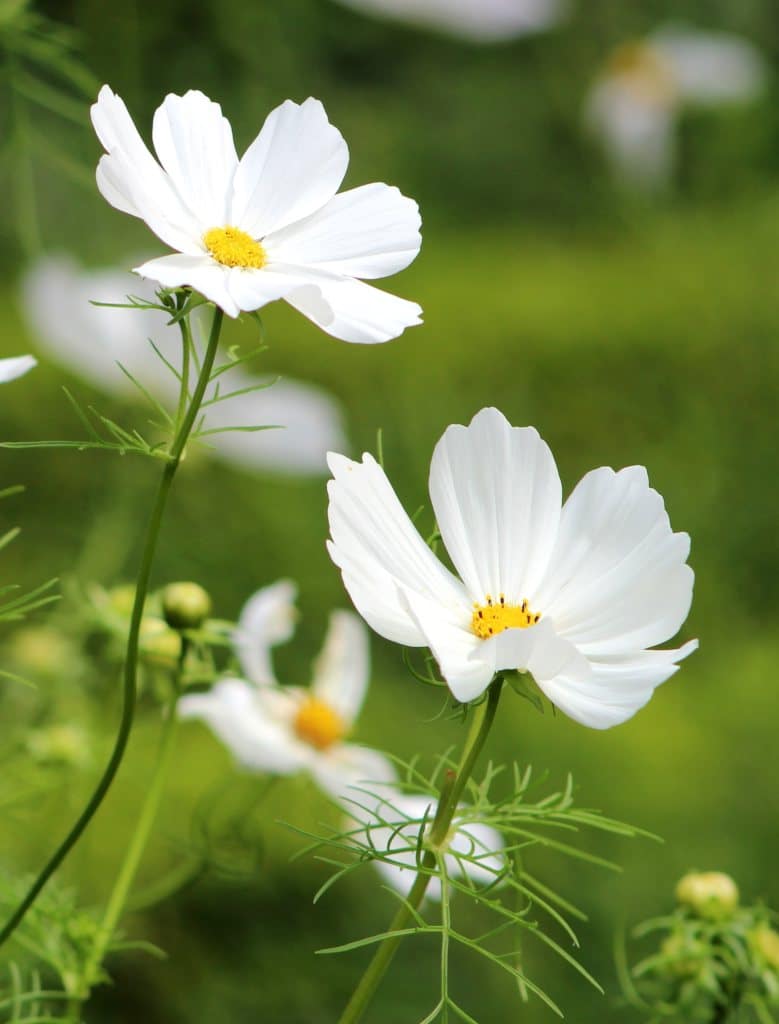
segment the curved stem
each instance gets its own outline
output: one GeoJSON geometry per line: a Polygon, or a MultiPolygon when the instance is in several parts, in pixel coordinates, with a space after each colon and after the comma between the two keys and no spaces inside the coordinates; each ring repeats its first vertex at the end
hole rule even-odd
{"type": "MultiPolygon", "coordinates": [[[[456,776],[445,781],[427,843],[437,849],[446,838],[460,799],[493,723],[500,696],[503,681],[499,676],[491,685],[487,699],[476,708],[456,776]]],[[[361,1019],[392,960],[404,936],[390,934],[380,944],[337,1024],[356,1024],[361,1019]]],[[[396,913],[386,931],[392,933],[405,929],[422,902],[437,861],[437,854],[430,847],[422,859],[420,868],[408,896],[396,913]]]]}
{"type": "Polygon", "coordinates": [[[173,441],[148,522],[141,557],[129,630],[123,678],[123,697],[122,716],[112,752],[103,774],[85,807],[63,841],[49,860],[0,932],[0,946],[11,936],[37,898],[42,889],[78,841],[102,803],[111,786],[123,758],[133,723],[136,700],[136,683],[141,621],[159,534],[169,492],[207,387],[216,352],[224,314],[218,307],[214,315],[206,353],[196,387],[190,405],[173,441]]]}

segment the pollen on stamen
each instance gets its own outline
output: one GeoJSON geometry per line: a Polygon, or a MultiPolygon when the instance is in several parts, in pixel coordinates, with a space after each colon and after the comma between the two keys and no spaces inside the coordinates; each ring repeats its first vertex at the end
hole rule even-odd
{"type": "Polygon", "coordinates": [[[514,605],[506,603],[505,597],[502,593],[499,598],[499,603],[494,603],[491,596],[487,594],[484,604],[474,603],[471,625],[472,632],[482,640],[498,634],[509,628],[527,628],[540,622],[541,614],[532,611],[527,600],[523,599],[520,605],[514,605]]]}
{"type": "Polygon", "coordinates": [[[204,234],[203,241],[209,252],[217,262],[228,267],[238,267],[256,269],[261,269],[267,261],[265,250],[261,244],[241,229],[231,226],[226,226],[211,229],[204,234]]]}

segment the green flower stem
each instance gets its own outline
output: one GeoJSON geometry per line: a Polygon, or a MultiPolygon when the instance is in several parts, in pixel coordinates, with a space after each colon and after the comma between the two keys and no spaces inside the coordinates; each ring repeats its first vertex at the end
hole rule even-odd
{"type": "MultiPolygon", "coordinates": [[[[397,911],[387,929],[387,933],[395,933],[407,928],[424,897],[442,845],[446,839],[460,799],[491,728],[499,701],[503,679],[499,677],[491,684],[487,699],[475,709],[456,775],[445,780],[427,841],[428,848],[421,861],[421,866],[407,898],[397,911]]],[[[391,934],[381,942],[337,1024],[357,1024],[361,1019],[390,964],[402,939],[403,935],[391,934]]]]}
{"type": "Polygon", "coordinates": [[[213,365],[224,315],[221,309],[215,308],[206,354],[196,386],[186,415],[180,424],[169,453],[148,522],[137,579],[126,652],[123,680],[123,698],[122,715],[113,750],[104,772],[83,811],[0,932],[0,946],[11,936],[37,898],[42,889],[76,844],[98,810],[109,790],[123,758],[133,723],[136,699],[140,627],[153,563],[167,499],[176,473],[206,390],[213,365]]]}
{"type": "MultiPolygon", "coordinates": [[[[176,733],[178,700],[180,695],[179,682],[177,677],[171,700],[166,709],[164,723],[154,771],[135,829],[110,896],[90,955],[86,962],[82,975],[82,990],[78,995],[83,1000],[87,999],[91,988],[98,981],[99,970],[125,905],[158,813],[167,778],[176,733]]],[[[179,669],[179,675],[187,649],[183,643],[179,669]]]]}

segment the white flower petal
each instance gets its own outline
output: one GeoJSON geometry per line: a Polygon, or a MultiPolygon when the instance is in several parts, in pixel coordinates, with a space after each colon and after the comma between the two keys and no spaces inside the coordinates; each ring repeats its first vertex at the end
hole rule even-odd
{"type": "Polygon", "coordinates": [[[297,741],[286,726],[269,715],[261,703],[262,694],[243,680],[230,678],[219,681],[208,694],[185,695],[179,703],[179,714],[184,718],[196,718],[204,721],[227,747],[239,764],[252,771],[292,774],[308,766],[312,755],[311,748],[297,741]]]}
{"type": "Polygon", "coordinates": [[[283,579],[256,592],[243,606],[233,637],[234,648],[246,677],[253,683],[262,686],[275,684],[270,654],[272,647],[288,641],[293,634],[297,615],[295,605],[297,586],[291,580],[283,579]]]}
{"type": "Polygon", "coordinates": [[[322,104],[310,97],[301,106],[288,99],[269,114],[259,135],[244,154],[234,177],[231,222],[254,237],[260,238],[293,222],[306,217],[323,206],[333,197],[344,178],[349,158],[347,145],[339,131],[330,124],[322,104]]]}
{"type": "Polygon", "coordinates": [[[506,869],[506,862],[503,854],[504,844],[500,833],[492,827],[477,821],[462,821],[456,816],[453,822],[453,836],[449,844],[449,853],[446,857],[447,870],[452,877],[465,876],[476,884],[484,886],[494,884],[506,869]]]}
{"type": "Polygon", "coordinates": [[[372,183],[340,193],[310,216],[266,237],[263,242],[270,259],[287,264],[315,267],[349,277],[375,279],[393,274],[408,266],[418,254],[421,244],[420,228],[421,220],[416,202],[402,195],[398,189],[381,183],[372,183]]]}
{"type": "Polygon", "coordinates": [[[698,648],[698,641],[691,641],[676,650],[643,651],[623,656],[605,657],[597,661],[591,660],[591,676],[587,679],[563,672],[558,678],[539,684],[552,702],[571,718],[591,728],[606,729],[625,722],[649,701],[656,687],[672,676],[678,669],[678,663],[698,648]]]}
{"type": "MultiPolygon", "coordinates": [[[[365,810],[355,811],[355,818],[368,826],[363,840],[391,859],[391,863],[378,859],[374,862],[378,871],[394,889],[404,895],[408,894],[417,874],[417,856],[420,828],[429,829],[435,813],[437,801],[434,796],[408,795],[389,791],[377,805],[374,816],[368,816],[365,810]]],[[[461,804],[454,819],[449,851],[445,856],[446,868],[450,877],[466,877],[478,885],[493,885],[505,869],[503,839],[496,830],[480,822],[469,820],[467,806],[461,804]]],[[[428,886],[425,897],[439,902],[441,896],[441,884],[439,878],[432,878],[428,886]]]]}
{"type": "Polygon", "coordinates": [[[607,156],[617,177],[627,185],[646,190],[662,188],[670,179],[674,157],[674,134],[675,102],[671,95],[667,100],[649,96],[645,99],[614,77],[607,77],[596,84],[589,95],[585,112],[585,119],[591,131],[601,139],[607,156]]]}
{"type": "Polygon", "coordinates": [[[238,163],[230,124],[222,114],[221,107],[199,91],[190,90],[183,96],[169,94],[155,113],[153,123],[153,141],[160,163],[169,176],[179,194],[204,230],[228,225],[233,179],[238,163]]]}
{"type": "Polygon", "coordinates": [[[468,427],[449,426],[435,448],[430,471],[430,494],[443,541],[474,602],[484,603],[488,596],[496,600],[503,593],[508,604],[520,604],[526,597],[532,605],[555,543],[561,504],[561,485],[552,453],[533,428],[513,428],[497,409],[484,409],[475,416],[468,427]]]}
{"type": "Polygon", "coordinates": [[[370,748],[349,744],[340,744],[312,759],[310,770],[318,786],[335,800],[341,802],[353,812],[355,805],[365,805],[373,801],[372,794],[381,794],[386,786],[395,782],[398,777],[391,762],[385,755],[370,748]]]}
{"type": "Polygon", "coordinates": [[[516,38],[543,30],[557,24],[566,14],[570,5],[569,0],[341,0],[345,5],[360,10],[444,31],[454,36],[480,43],[487,43],[516,38]]]}
{"type": "Polygon", "coordinates": [[[37,360],[31,355],[25,355],[21,356],[4,358],[0,359],[0,383],[6,383],[14,380],[26,374],[37,365],[37,360]]]}
{"type": "Polygon", "coordinates": [[[365,344],[381,343],[396,338],[408,327],[420,324],[422,310],[418,304],[395,296],[357,280],[343,279],[339,281],[321,281],[318,292],[312,295],[311,289],[302,289],[286,296],[286,301],[332,336],[347,342],[365,344]]]}
{"type": "Polygon", "coordinates": [[[329,308],[324,305],[318,286],[308,282],[306,275],[299,273],[296,268],[290,268],[290,272],[286,272],[277,266],[267,266],[261,269],[252,269],[237,267],[229,269],[227,276],[227,288],[232,299],[240,311],[254,311],[273,301],[284,298],[295,292],[301,292],[314,308],[321,309],[324,315],[329,316],[329,308]]]}
{"type": "Polygon", "coordinates": [[[767,84],[767,68],[765,60],[755,47],[745,39],[728,33],[703,32],[677,27],[669,27],[654,34],[650,39],[650,45],[672,67],[676,85],[682,98],[688,102],[704,105],[749,100],[759,94],[767,84]]]}
{"type": "Polygon", "coordinates": [[[342,571],[345,586],[358,610],[372,628],[388,639],[413,646],[423,646],[427,641],[398,594],[398,586],[447,607],[462,607],[467,600],[461,584],[436,558],[419,535],[400,503],[382,469],[370,455],[365,454],[361,463],[332,453],[328,460],[334,477],[328,484],[331,542],[327,546],[332,558],[342,571]]]}
{"type": "Polygon", "coordinates": [[[559,540],[549,567],[547,582],[539,598],[544,613],[552,618],[558,633],[575,643],[587,656],[627,653],[665,641],[677,632],[689,611],[694,575],[685,562],[689,552],[689,536],[672,532],[662,497],[649,486],[644,467],[629,467],[617,473],[606,467],[587,473],[566,501],[560,523],[559,540]]]}
{"type": "Polygon", "coordinates": [[[349,726],[353,724],[360,712],[368,686],[370,669],[370,655],[367,631],[359,618],[352,613],[344,611],[333,611],[330,616],[329,628],[322,651],[314,665],[312,688],[313,694],[338,713],[339,717],[349,726]]]}
{"type": "MultiPolygon", "coordinates": [[[[410,796],[390,790],[377,805],[375,816],[368,817],[365,811],[359,810],[354,812],[356,818],[368,826],[364,841],[380,852],[391,857],[391,863],[381,860],[374,860],[376,868],[387,883],[403,895],[408,895],[417,874],[417,852],[420,828],[430,826],[436,807],[436,798],[432,796],[410,796]],[[376,821],[388,822],[380,825],[376,821]]],[[[426,897],[439,902],[441,894],[440,881],[434,877],[427,886],[426,897]]]]}
{"type": "Polygon", "coordinates": [[[179,391],[176,379],[164,366],[147,339],[152,338],[170,362],[176,365],[180,346],[178,331],[167,326],[168,315],[152,310],[126,310],[93,303],[126,303],[129,293],[154,301],[153,289],[125,270],[84,271],[69,256],[44,256],[29,269],[22,279],[21,298],[22,311],[42,350],[62,367],[103,390],[124,396],[137,395],[137,389],[119,367],[118,362],[154,394],[165,400],[174,401],[179,391]]]}
{"type": "MultiPolygon", "coordinates": [[[[207,255],[189,255],[177,253],[150,260],[133,270],[141,276],[156,281],[165,287],[171,288],[188,286],[193,288],[219,307],[230,317],[237,317],[241,308],[235,300],[229,287],[230,276],[230,268],[220,265],[207,255]]],[[[262,271],[245,271],[253,276],[260,275],[262,271]]]]}
{"type": "Polygon", "coordinates": [[[577,678],[588,678],[590,670],[588,661],[570,641],[556,634],[552,621],[545,617],[537,625],[526,628],[512,628],[481,642],[474,657],[491,663],[496,671],[503,670],[529,671],[540,686],[546,681],[564,673],[575,674],[577,678]]]}
{"type": "Polygon", "coordinates": [[[251,471],[271,471],[287,475],[321,475],[327,472],[327,452],[334,449],[343,450],[348,447],[341,408],[334,397],[314,385],[288,379],[273,382],[272,378],[254,378],[237,368],[226,372],[218,378],[222,396],[259,384],[268,385],[261,390],[236,395],[207,408],[205,414],[205,429],[228,428],[234,426],[268,426],[273,429],[256,431],[228,430],[224,433],[209,435],[206,440],[224,460],[251,471]]]}
{"type": "Polygon", "coordinates": [[[117,209],[142,219],[159,238],[174,249],[193,255],[202,250],[202,228],[182,200],[170,179],[153,157],[141,138],[122,100],[107,86],[103,86],[91,111],[92,121],[97,134],[107,153],[99,162],[97,174],[98,187],[106,200],[117,209]]]}
{"type": "Polygon", "coordinates": [[[479,639],[470,628],[472,612],[464,601],[458,608],[448,608],[401,587],[399,591],[404,605],[408,608],[428,647],[438,663],[441,673],[456,700],[465,703],[478,697],[486,690],[495,675],[496,669],[493,649],[488,646],[488,642],[479,639]]]}

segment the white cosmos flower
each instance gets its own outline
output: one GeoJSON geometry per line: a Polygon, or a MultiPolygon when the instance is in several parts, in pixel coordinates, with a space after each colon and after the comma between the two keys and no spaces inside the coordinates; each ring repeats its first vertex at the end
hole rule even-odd
{"type": "Polygon", "coordinates": [[[0,358],[0,383],[6,383],[14,380],[24,375],[37,365],[37,360],[31,355],[23,355],[23,356],[0,358]]]}
{"type": "MultiPolygon", "coordinates": [[[[368,818],[362,809],[354,814],[360,824],[366,824],[366,832],[357,837],[364,843],[373,847],[388,859],[377,859],[373,862],[387,883],[404,896],[408,895],[417,874],[417,854],[420,844],[420,830],[429,831],[436,810],[437,798],[420,795],[405,795],[383,786],[374,814],[368,818]]],[[[453,818],[444,858],[447,873],[450,878],[467,878],[473,884],[484,887],[495,884],[506,869],[503,839],[495,829],[474,819],[471,808],[460,804],[453,818]]],[[[427,897],[441,901],[441,881],[433,876],[426,892],[427,897]]],[[[353,799],[359,803],[362,797],[358,793],[353,799]]]]}
{"type": "Polygon", "coordinates": [[[209,693],[187,695],[179,702],[180,715],[205,721],[243,767],[252,771],[289,775],[308,770],[318,785],[336,800],[358,797],[358,787],[393,782],[396,774],[389,760],[377,751],[347,742],[364,700],[369,678],[369,651],[366,630],[358,618],[348,611],[332,612],[324,647],[315,663],[311,688],[279,687],[274,678],[270,658],[270,648],[290,637],[294,620],[294,585],[284,580],[255,594],[243,611],[236,634],[236,649],[248,679],[224,678],[209,693]]]}
{"type": "Polygon", "coordinates": [[[347,6],[369,13],[443,31],[451,35],[483,43],[515,38],[545,30],[560,22],[567,13],[570,5],[569,0],[340,0],[347,6]]]}
{"type": "Polygon", "coordinates": [[[346,173],[349,153],[342,135],[329,121],[321,103],[309,97],[302,105],[288,100],[271,112],[258,136],[239,161],[229,125],[218,106],[199,91],[167,96],[154,115],[153,138],[159,164],[144,144],[122,100],[104,85],[92,110],[93,125],[107,153],[98,163],[97,184],[105,199],[117,209],[142,219],[175,253],[145,262],[135,271],[167,287],[192,286],[232,317],[282,298],[333,336],[349,342],[374,343],[397,337],[405,328],[420,322],[420,306],[376,289],[360,280],[385,277],[404,269],[416,256],[421,245],[418,206],[395,188],[377,182],[336,194],[346,173]]]}
{"type": "Polygon", "coordinates": [[[600,137],[617,175],[628,183],[647,188],[655,188],[667,183],[673,168],[676,119],[683,108],[689,106],[711,106],[751,100],[764,88],[767,78],[765,62],[756,49],[744,39],[725,33],[700,32],[680,27],[667,27],[641,41],[625,44],[616,50],[586,100],[585,117],[592,131],[600,137]]]}
{"type": "Polygon", "coordinates": [[[464,703],[481,695],[499,670],[529,671],[550,700],[573,719],[596,729],[624,722],[649,700],[655,687],[675,673],[679,661],[698,647],[695,640],[676,650],[647,650],[677,633],[692,603],[693,572],[686,564],[690,537],[672,532],[661,495],[649,487],[645,468],[597,469],[585,475],[563,506],[559,476],[551,451],[533,428],[513,428],[497,409],[483,409],[468,426],[449,426],[435,448],[430,471],[430,495],[441,536],[460,579],[445,568],[423,541],[400,504],[383,470],[369,454],[359,463],[331,453],[329,551],[359,612],[377,632],[396,643],[430,647],[454,696],[464,703]]]}
{"type": "MultiPolygon", "coordinates": [[[[41,349],[61,366],[103,391],[125,398],[139,396],[138,390],[119,367],[119,363],[161,402],[173,410],[178,394],[178,381],[162,362],[148,339],[152,339],[168,361],[181,370],[181,344],[179,328],[168,325],[169,316],[156,310],[130,310],[97,305],[93,302],[126,303],[128,294],[156,302],[153,286],[122,269],[84,270],[66,255],[44,257],[33,265],[22,278],[21,307],[26,320],[41,349]]],[[[284,378],[261,390],[238,395],[205,409],[205,429],[245,425],[270,424],[280,428],[255,432],[231,431],[206,438],[216,457],[248,470],[320,475],[326,471],[326,451],[346,445],[341,411],[334,398],[312,384],[284,378]]],[[[237,366],[218,378],[222,395],[273,381],[274,377],[259,378],[237,366]]],[[[213,396],[213,384],[206,397],[213,396]]]]}

